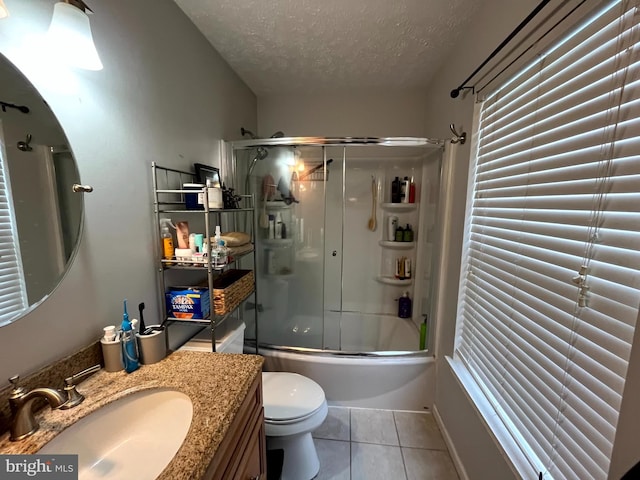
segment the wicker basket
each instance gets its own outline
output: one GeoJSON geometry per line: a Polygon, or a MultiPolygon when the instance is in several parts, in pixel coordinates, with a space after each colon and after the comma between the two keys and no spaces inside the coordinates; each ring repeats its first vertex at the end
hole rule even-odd
{"type": "Polygon", "coordinates": [[[254,291],[254,272],[251,270],[242,270],[234,269],[225,272],[214,280],[212,285],[213,289],[213,302],[214,300],[213,310],[216,315],[222,315],[232,311],[250,294],[254,291]]]}

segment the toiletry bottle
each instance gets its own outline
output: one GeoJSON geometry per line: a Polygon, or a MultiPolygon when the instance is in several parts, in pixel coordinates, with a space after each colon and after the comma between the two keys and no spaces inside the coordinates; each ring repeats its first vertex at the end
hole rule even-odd
{"type": "Polygon", "coordinates": [[[215,230],[215,234],[213,244],[211,247],[211,260],[213,267],[220,268],[226,265],[228,260],[227,255],[228,250],[225,244],[224,240],[221,239],[221,233],[220,226],[216,226],[215,230]]]}
{"type": "Polygon", "coordinates": [[[282,225],[283,225],[281,213],[277,211],[275,219],[275,233],[274,238],[277,239],[281,239],[282,237],[282,225]]]}
{"type": "Polygon", "coordinates": [[[401,182],[400,191],[400,202],[403,203],[408,203],[409,199],[409,181],[408,177],[405,176],[403,181],[401,182]]]}
{"type": "Polygon", "coordinates": [[[387,229],[388,227],[387,235],[387,239],[390,241],[395,241],[396,229],[397,231],[398,223],[398,217],[394,215],[392,215],[388,217],[388,222],[387,229]]]}
{"type": "Polygon", "coordinates": [[[268,239],[274,239],[275,237],[275,217],[273,214],[269,214],[268,217],[268,239]]]}
{"type": "Polygon", "coordinates": [[[191,233],[189,236],[188,240],[189,244],[189,248],[193,254],[196,250],[195,236],[195,233],[191,233]]]}
{"type": "Polygon", "coordinates": [[[427,315],[424,315],[424,319],[422,325],[421,323],[420,331],[419,350],[425,350],[426,346],[427,321],[428,318],[427,315]]]}
{"type": "Polygon", "coordinates": [[[409,292],[407,290],[399,300],[398,317],[403,318],[410,318],[411,316],[412,302],[409,296],[409,292]]]}
{"type": "Polygon", "coordinates": [[[395,241],[397,241],[402,242],[403,240],[404,230],[400,225],[396,230],[395,237],[395,241]]]}
{"type": "Polygon", "coordinates": [[[181,221],[176,223],[177,238],[178,248],[185,249],[189,249],[189,226],[187,221],[181,221]]]}
{"type": "Polygon", "coordinates": [[[409,203],[415,203],[416,185],[415,187],[414,178],[412,175],[409,186],[409,203]]]}
{"type": "Polygon", "coordinates": [[[122,353],[120,340],[115,326],[111,325],[103,328],[104,334],[100,340],[105,371],[110,372],[122,371],[123,367],[122,353]]]}
{"type": "Polygon", "coordinates": [[[405,230],[404,228],[403,237],[403,241],[406,242],[412,242],[413,240],[413,232],[412,228],[410,224],[407,224],[405,230]]]}
{"type": "Polygon", "coordinates": [[[404,278],[406,279],[410,279],[412,274],[411,271],[411,259],[407,257],[405,257],[404,262],[404,278]]]}
{"type": "Polygon", "coordinates": [[[126,299],[124,301],[124,309],[123,318],[121,326],[122,331],[120,340],[122,352],[122,358],[125,370],[127,373],[131,373],[139,368],[137,341],[127,312],[126,299]]]}
{"type": "Polygon", "coordinates": [[[171,224],[171,220],[168,218],[160,218],[161,232],[161,236],[162,246],[163,258],[167,260],[171,260],[174,256],[175,253],[172,235],[169,228],[171,224]]]}
{"type": "Polygon", "coordinates": [[[400,201],[400,182],[399,177],[394,177],[396,178],[392,181],[391,192],[391,202],[394,203],[399,203],[400,201]]]}

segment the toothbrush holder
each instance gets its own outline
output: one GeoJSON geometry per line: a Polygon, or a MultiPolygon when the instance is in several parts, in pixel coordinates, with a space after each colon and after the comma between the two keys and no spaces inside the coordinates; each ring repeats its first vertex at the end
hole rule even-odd
{"type": "MultiPolygon", "coordinates": [[[[162,327],[157,329],[146,335],[136,334],[138,341],[140,359],[140,363],[144,365],[152,364],[158,362],[166,357],[167,353],[166,338],[166,329],[162,327]]],[[[161,326],[151,326],[147,328],[159,327],[161,326]]]]}

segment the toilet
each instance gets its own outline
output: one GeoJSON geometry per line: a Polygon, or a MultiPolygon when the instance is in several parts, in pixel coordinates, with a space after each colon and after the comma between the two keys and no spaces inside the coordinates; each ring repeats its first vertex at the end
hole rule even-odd
{"type": "Polygon", "coordinates": [[[283,449],[284,457],[281,480],[310,480],[317,476],[320,466],[318,457],[311,433],[323,423],[327,415],[328,409],[324,391],[315,381],[296,373],[280,372],[262,372],[263,401],[267,442],[267,450],[283,449]]]}

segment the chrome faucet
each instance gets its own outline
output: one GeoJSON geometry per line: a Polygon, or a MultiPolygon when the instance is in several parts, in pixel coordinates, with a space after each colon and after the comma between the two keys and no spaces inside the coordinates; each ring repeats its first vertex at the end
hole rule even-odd
{"type": "Polygon", "coordinates": [[[77,406],[85,399],[76,389],[75,381],[100,369],[100,365],[96,365],[76,374],[66,378],[64,390],[49,388],[38,388],[28,391],[19,385],[19,376],[15,375],[8,380],[14,386],[9,397],[9,402],[13,418],[10,427],[10,441],[17,441],[26,438],[38,430],[39,424],[33,413],[33,402],[38,398],[45,398],[52,409],[68,409],[77,406]]]}

